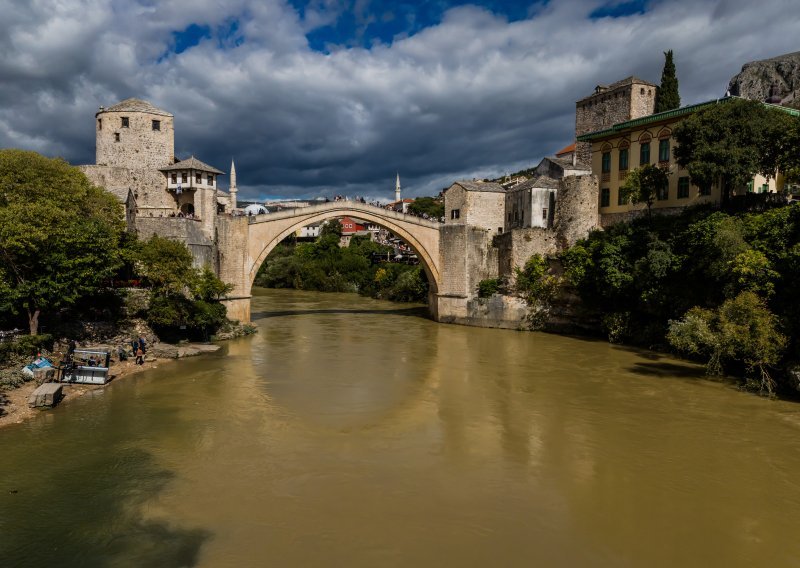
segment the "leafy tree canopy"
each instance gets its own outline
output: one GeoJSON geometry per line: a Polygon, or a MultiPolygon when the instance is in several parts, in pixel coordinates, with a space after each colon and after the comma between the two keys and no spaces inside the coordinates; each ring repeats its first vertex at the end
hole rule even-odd
{"type": "Polygon", "coordinates": [[[118,245],[124,228],[121,205],[113,195],[92,185],[80,170],[59,159],[50,159],[33,152],[11,149],[0,150],[0,288],[5,301],[0,301],[0,308],[27,312],[31,334],[37,334],[39,315],[42,311],[52,311],[73,305],[78,299],[94,294],[116,271],[121,263],[118,245]]]}
{"type": "Polygon", "coordinates": [[[193,285],[197,276],[192,264],[192,254],[183,243],[154,235],[150,239],[143,243],[138,254],[138,271],[148,285],[159,290],[164,295],[183,295],[187,289],[193,285]]]}
{"type": "Polygon", "coordinates": [[[756,101],[736,99],[725,101],[700,110],[680,122],[675,128],[673,134],[677,142],[674,154],[679,165],[688,169],[692,182],[701,187],[709,187],[716,182],[722,189],[724,206],[735,188],[747,184],[758,173],[768,177],[775,176],[776,170],[787,162],[790,152],[782,150],[786,145],[785,139],[797,120],[784,112],[764,105],[756,101]]]}
{"type": "Polygon", "coordinates": [[[444,216],[444,205],[443,200],[430,197],[421,197],[414,200],[414,202],[409,205],[409,211],[414,214],[420,216],[424,214],[437,219],[444,216]]]}
{"type": "Polygon", "coordinates": [[[651,207],[658,197],[659,193],[667,188],[669,181],[667,173],[661,167],[651,164],[647,164],[630,172],[629,172],[623,185],[620,189],[623,199],[635,203],[642,203],[646,204],[649,218],[651,212],[651,207]]]}

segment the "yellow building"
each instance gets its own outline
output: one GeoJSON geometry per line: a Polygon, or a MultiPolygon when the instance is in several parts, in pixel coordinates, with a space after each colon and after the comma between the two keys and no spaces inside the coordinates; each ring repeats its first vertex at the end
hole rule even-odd
{"type": "MultiPolygon", "coordinates": [[[[645,204],[633,204],[622,200],[619,191],[630,171],[646,164],[654,164],[665,168],[669,175],[669,185],[652,206],[653,211],[665,212],[703,203],[719,203],[721,199],[721,189],[715,185],[705,191],[692,183],[688,171],[678,165],[673,155],[673,149],[676,143],[672,133],[676,124],[696,111],[721,102],[727,99],[719,99],[634,119],[616,124],[610,128],[578,136],[578,142],[590,142],[592,146],[592,172],[599,177],[600,185],[600,198],[599,209],[604,225],[628,218],[645,209],[645,204]]],[[[781,175],[768,179],[758,175],[745,187],[736,188],[734,194],[774,192],[783,190],[783,180],[781,175]]],[[[782,109],[795,114],[790,109],[782,109]]]]}

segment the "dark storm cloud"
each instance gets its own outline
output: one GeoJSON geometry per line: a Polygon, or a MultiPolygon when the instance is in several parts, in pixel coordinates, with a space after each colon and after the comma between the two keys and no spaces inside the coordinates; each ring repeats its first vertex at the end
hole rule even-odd
{"type": "MultiPolygon", "coordinates": [[[[313,49],[306,35],[337,22],[347,2],[314,2],[300,12],[288,2],[247,0],[175,2],[70,0],[28,3],[0,0],[0,145],[33,149],[51,155],[62,155],[74,163],[92,163],[94,155],[94,111],[131,96],[143,97],[175,114],[177,155],[194,155],[226,171],[233,156],[244,198],[271,195],[297,196],[342,193],[389,197],[397,170],[410,194],[433,194],[456,178],[493,176],[536,164],[539,158],[573,141],[574,101],[590,93],[596,83],[608,83],[632,74],[658,83],[665,49],[674,49],[684,104],[722,95],[729,79],[745,62],[799,49],[795,39],[800,17],[790,1],[770,0],[757,5],[741,1],[669,1],[636,4],[636,10],[612,8],[625,3],[585,0],[530,3],[531,18],[509,21],[504,15],[472,5],[444,11],[440,22],[388,43],[371,41],[371,48],[330,45],[327,53],[313,49]]],[[[360,2],[359,17],[369,21],[369,3],[360,2]]],[[[373,15],[388,19],[386,3],[373,15]]]]}

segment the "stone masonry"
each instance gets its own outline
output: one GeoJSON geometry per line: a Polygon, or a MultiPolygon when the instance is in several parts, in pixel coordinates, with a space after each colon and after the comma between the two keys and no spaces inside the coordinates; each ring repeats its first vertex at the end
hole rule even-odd
{"type": "Polygon", "coordinates": [[[102,108],[95,114],[96,144],[96,165],[128,169],[130,173],[130,185],[136,197],[140,214],[148,209],[168,211],[175,209],[174,201],[165,190],[165,177],[158,169],[174,162],[174,134],[173,115],[154,106],[148,102],[135,99],[128,99],[108,108],[102,108]]]}
{"type": "Polygon", "coordinates": [[[499,184],[487,182],[469,181],[457,181],[444,192],[445,204],[445,224],[466,225],[481,227],[494,233],[502,232],[504,226],[505,206],[505,191],[499,184]],[[454,211],[457,212],[457,216],[453,215],[454,211]]]}
{"type": "MultiPolygon", "coordinates": [[[[576,102],[576,137],[585,134],[609,128],[617,123],[654,114],[657,85],[632,76],[607,86],[598,85],[593,94],[576,102]]],[[[579,162],[590,164],[592,156],[590,143],[578,142],[576,146],[577,157],[579,162]]]]}

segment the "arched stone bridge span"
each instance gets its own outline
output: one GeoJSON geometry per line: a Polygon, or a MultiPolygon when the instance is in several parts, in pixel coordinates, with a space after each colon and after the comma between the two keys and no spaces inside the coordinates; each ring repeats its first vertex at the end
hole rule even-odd
{"type": "Polygon", "coordinates": [[[384,209],[370,205],[347,201],[334,201],[273,213],[248,217],[227,217],[218,219],[217,234],[219,269],[220,278],[234,287],[226,302],[230,318],[250,322],[250,300],[252,286],[259,268],[276,245],[302,227],[336,217],[350,216],[369,221],[387,229],[408,243],[418,256],[428,278],[431,298],[435,298],[441,282],[440,252],[439,247],[440,223],[384,209]]]}

